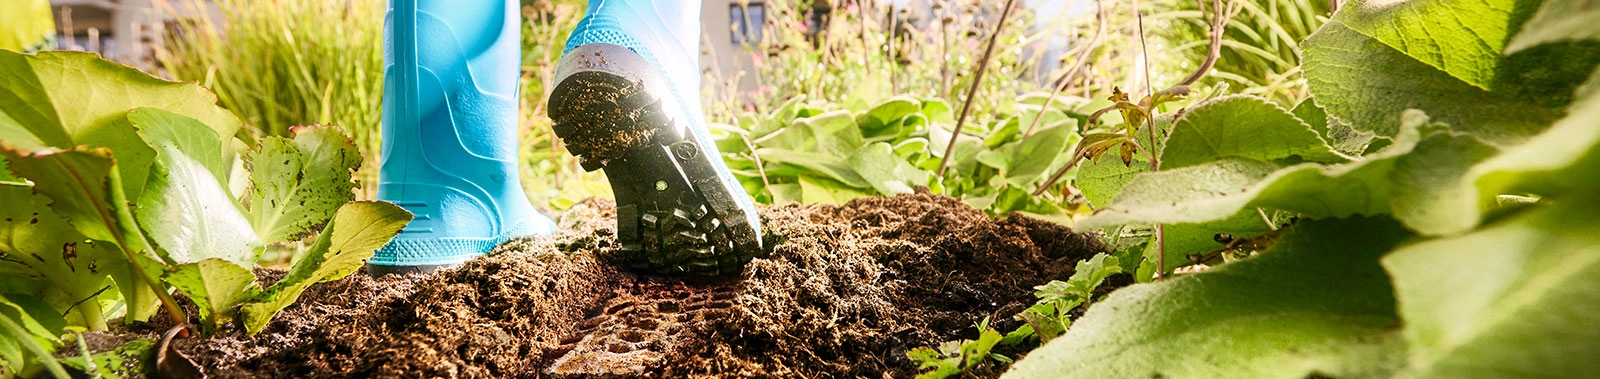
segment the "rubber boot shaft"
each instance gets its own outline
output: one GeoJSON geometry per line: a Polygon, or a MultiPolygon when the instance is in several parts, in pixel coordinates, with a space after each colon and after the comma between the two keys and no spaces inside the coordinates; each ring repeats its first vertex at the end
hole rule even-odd
{"type": "MultiPolygon", "coordinates": [[[[424,267],[454,265],[484,253],[510,237],[553,232],[553,223],[530,206],[518,180],[517,149],[518,82],[520,66],[520,30],[517,0],[391,0],[385,24],[385,51],[386,67],[382,125],[383,141],[377,199],[395,202],[417,216],[396,239],[379,251],[368,264],[373,266],[424,267]]],[[[393,272],[392,267],[376,271],[393,272]]]]}

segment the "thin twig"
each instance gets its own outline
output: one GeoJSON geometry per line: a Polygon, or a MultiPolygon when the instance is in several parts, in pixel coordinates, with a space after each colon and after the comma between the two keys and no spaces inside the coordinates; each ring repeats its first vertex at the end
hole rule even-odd
{"type": "Polygon", "coordinates": [[[991,35],[981,60],[980,64],[974,74],[974,78],[962,107],[945,153],[936,172],[941,177],[945,174],[951,157],[954,153],[956,143],[966,120],[971,110],[972,105],[983,80],[986,69],[991,60],[995,46],[1000,36],[1003,32],[1007,21],[1014,7],[1016,0],[1007,0],[995,29],[991,35]]]}
{"type": "MultiPolygon", "coordinates": [[[[1077,79],[1077,76],[1087,62],[1088,56],[1102,43],[1107,26],[1105,7],[1102,0],[1096,0],[1098,25],[1094,36],[1086,45],[1081,45],[1082,49],[1078,54],[1073,65],[1062,76],[1058,81],[1059,83],[1047,98],[1034,120],[1024,133],[1023,138],[1030,137],[1058,95],[1077,79]]],[[[1080,127],[1080,132],[1088,126],[1084,125],[1080,127]]]]}
{"type": "MultiPolygon", "coordinates": [[[[1150,158],[1150,172],[1157,172],[1159,168],[1159,155],[1156,150],[1157,145],[1153,121],[1154,117],[1154,92],[1149,69],[1149,56],[1144,28],[1142,14],[1138,7],[1138,0],[1133,0],[1132,4],[1138,21],[1138,29],[1143,57],[1143,65],[1147,98],[1153,99],[1148,105],[1146,121],[1150,139],[1150,146],[1145,149],[1150,158]]],[[[1164,242],[1164,225],[1158,222],[1155,226],[1155,246],[1158,254],[1157,259],[1157,270],[1154,276],[1155,281],[1163,278],[1165,271],[1165,258],[1166,252],[1164,242]]],[[[1197,74],[1203,74],[1215,60],[1208,59],[1208,61],[1197,74]]],[[[1192,76],[1186,81],[1199,79],[1192,76]]],[[[1214,42],[1212,46],[1218,46],[1214,42]]]]}

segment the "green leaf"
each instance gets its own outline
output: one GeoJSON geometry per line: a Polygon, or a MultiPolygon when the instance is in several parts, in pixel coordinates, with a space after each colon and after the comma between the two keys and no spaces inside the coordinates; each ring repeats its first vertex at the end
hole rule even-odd
{"type": "Polygon", "coordinates": [[[1383,219],[1303,221],[1273,249],[1255,258],[1156,283],[1124,287],[1087,311],[1067,332],[1016,363],[1005,378],[1249,377],[1253,378],[1354,377],[1382,377],[1404,364],[1404,348],[1388,279],[1377,259],[1409,236],[1399,224],[1383,219]]]}
{"type": "MultiPolygon", "coordinates": [[[[58,378],[68,378],[69,376],[51,354],[59,343],[57,336],[37,321],[21,307],[4,296],[0,296],[0,369],[9,368],[21,369],[28,366],[30,362],[43,365],[50,374],[58,378]]],[[[0,374],[9,374],[5,371],[0,370],[0,374]]]]}
{"type": "Polygon", "coordinates": [[[209,258],[199,261],[178,265],[169,269],[164,276],[163,280],[185,294],[196,306],[203,322],[206,334],[214,333],[220,325],[231,321],[235,317],[239,305],[245,300],[258,294],[261,289],[255,285],[256,276],[249,269],[227,260],[218,258],[209,258]]]}
{"type": "Polygon", "coordinates": [[[887,99],[876,105],[856,119],[857,126],[864,131],[877,131],[898,121],[910,115],[921,111],[921,103],[915,99],[907,96],[898,96],[887,99]]]}
{"type": "Polygon", "coordinates": [[[128,120],[138,128],[158,154],[142,195],[134,212],[140,224],[168,260],[175,263],[186,263],[212,257],[224,258],[242,266],[253,266],[262,245],[229,192],[223,185],[226,159],[222,157],[222,139],[197,120],[159,109],[141,108],[128,113],[128,120]]]}
{"type": "Polygon", "coordinates": [[[12,176],[9,169],[7,169],[8,164],[7,163],[3,156],[0,156],[0,183],[25,183],[25,181],[19,178],[12,176]]]}
{"type": "Polygon", "coordinates": [[[305,289],[313,284],[342,278],[359,269],[374,252],[392,239],[413,218],[410,213],[392,203],[363,201],[346,204],[336,212],[333,220],[319,236],[301,260],[297,261],[284,277],[254,298],[247,301],[241,306],[241,316],[247,332],[252,335],[258,333],[278,311],[294,303],[305,289]]]}
{"type": "Polygon", "coordinates": [[[816,178],[806,175],[800,175],[798,179],[798,186],[800,193],[798,197],[800,202],[808,204],[843,204],[855,198],[872,196],[872,194],[856,190],[834,181],[820,178],[816,178]]]}
{"type": "Polygon", "coordinates": [[[1402,110],[1419,109],[1459,131],[1469,133],[1492,145],[1509,146],[1517,144],[1542,131],[1553,121],[1559,118],[1575,87],[1593,70],[1595,60],[1600,58],[1600,49],[1558,47],[1551,51],[1528,51],[1515,56],[1516,61],[1503,64],[1507,83],[1492,92],[1462,81],[1336,22],[1331,22],[1307,39],[1304,45],[1304,71],[1309,89],[1316,100],[1330,114],[1350,124],[1356,129],[1393,137],[1398,131],[1402,110]]]}
{"type": "Polygon", "coordinates": [[[768,141],[762,142],[762,146],[781,148],[791,150],[815,153],[837,157],[845,157],[859,149],[865,144],[861,129],[857,127],[855,120],[848,111],[833,111],[810,117],[798,119],[792,124],[778,131],[776,136],[768,137],[768,141]]]}
{"type": "Polygon", "coordinates": [[[1477,186],[1476,198],[1485,205],[1496,195],[1513,191],[1525,191],[1548,195],[1571,193],[1584,193],[1600,187],[1600,176],[1593,175],[1600,167],[1600,129],[1594,126],[1600,124],[1600,96],[1593,96],[1574,106],[1570,116],[1553,125],[1550,130],[1526,144],[1508,150],[1474,167],[1468,175],[1477,186]]]}
{"type": "MultiPolygon", "coordinates": [[[[1215,239],[1216,235],[1220,233],[1237,238],[1250,238],[1274,231],[1254,208],[1240,209],[1236,214],[1222,220],[1200,223],[1185,223],[1169,224],[1164,226],[1165,261],[1163,274],[1170,273],[1177,268],[1194,263],[1189,259],[1189,255],[1207,255],[1221,250],[1227,247],[1215,239]]],[[[1158,255],[1155,245],[1154,236],[1151,236],[1143,256],[1153,262],[1158,255]]],[[[1151,265],[1149,273],[1154,273],[1155,266],[1151,265]]],[[[1268,212],[1272,215],[1279,212],[1268,212]]],[[[1279,221],[1274,217],[1273,222],[1279,221]]]]}
{"type": "Polygon", "coordinates": [[[355,146],[335,128],[322,126],[296,127],[294,140],[277,137],[269,137],[261,140],[257,148],[248,158],[252,185],[249,196],[250,220],[256,232],[267,244],[298,240],[313,232],[330,218],[338,207],[354,199],[352,173],[361,163],[361,157],[355,146]]]}
{"type": "Polygon", "coordinates": [[[1309,163],[1278,169],[1274,164],[1239,158],[1226,158],[1212,163],[1142,175],[1130,182],[1113,200],[1113,204],[1098,211],[1078,224],[1081,229],[1135,223],[1205,223],[1237,216],[1241,210],[1259,208],[1296,212],[1310,218],[1343,217],[1354,215],[1373,215],[1391,212],[1391,195],[1398,191],[1436,191],[1440,188],[1410,186],[1394,182],[1395,164],[1399,157],[1411,153],[1421,139],[1421,128],[1428,124],[1426,116],[1411,111],[1394,143],[1383,151],[1354,162],[1332,165],[1309,163]]]}
{"type": "Polygon", "coordinates": [[[1522,24],[1522,30],[1506,45],[1505,53],[1516,53],[1534,46],[1556,42],[1586,40],[1600,40],[1600,28],[1595,28],[1594,21],[1600,18],[1600,5],[1593,0],[1549,0],[1544,2],[1528,21],[1522,24]]]}
{"type": "Polygon", "coordinates": [[[1295,117],[1307,123],[1314,130],[1336,151],[1347,156],[1360,156],[1373,141],[1376,136],[1375,133],[1356,130],[1346,123],[1342,121],[1330,118],[1322,107],[1318,106],[1313,99],[1306,99],[1296,106],[1292,111],[1295,117]]]}
{"type": "Polygon", "coordinates": [[[1263,98],[1243,95],[1222,97],[1199,105],[1183,115],[1174,125],[1161,156],[1162,169],[1172,169],[1203,164],[1227,157],[1239,157],[1271,162],[1283,160],[1334,163],[1348,161],[1348,157],[1333,151],[1315,131],[1288,111],[1263,98]]]}
{"type": "Polygon", "coordinates": [[[4,152],[12,171],[34,182],[34,191],[51,199],[50,206],[56,213],[66,218],[74,228],[91,238],[104,241],[117,241],[115,233],[118,229],[113,211],[110,207],[109,175],[113,167],[110,152],[103,148],[85,150],[80,149],[40,155],[19,155],[18,151],[8,150],[4,152]]]}
{"type": "Polygon", "coordinates": [[[1148,161],[1142,159],[1136,160],[1130,164],[1123,164],[1120,160],[1112,159],[1102,159],[1083,162],[1074,178],[1077,188],[1082,192],[1089,203],[1097,209],[1110,205],[1113,196],[1136,177],[1140,174],[1148,171],[1150,167],[1148,161]]]}
{"type": "Polygon", "coordinates": [[[998,151],[1008,156],[1008,164],[1005,168],[1006,182],[1015,187],[1031,187],[1036,182],[1042,181],[1051,169],[1057,168],[1056,163],[1064,164],[1066,159],[1061,159],[1067,148],[1078,142],[1079,138],[1076,132],[1077,126],[1072,122],[1065,122],[1051,127],[1039,129],[1031,136],[1018,142],[1002,146],[998,151]]]}
{"type": "Polygon", "coordinates": [[[45,205],[49,199],[34,194],[29,186],[13,184],[0,184],[0,220],[0,275],[26,283],[14,289],[0,284],[0,293],[26,293],[46,302],[57,315],[66,314],[70,324],[97,330],[106,330],[104,309],[94,295],[112,284],[107,277],[109,272],[121,269],[124,260],[112,243],[89,240],[45,205]]]}
{"type": "Polygon", "coordinates": [[[194,83],[170,82],[153,77],[134,68],[102,59],[93,53],[53,51],[29,55],[0,50],[0,115],[0,141],[12,148],[35,154],[49,148],[64,150],[81,145],[109,148],[114,155],[128,198],[137,199],[145,185],[146,174],[154,158],[154,151],[141,140],[126,117],[128,110],[145,106],[158,108],[195,118],[213,129],[217,135],[230,139],[243,125],[235,115],[215,105],[218,97],[194,83]]]}
{"type": "Polygon", "coordinates": [[[1535,1],[1491,0],[1463,2],[1359,0],[1346,5],[1336,15],[1335,20],[1417,60],[1480,88],[1489,89],[1495,78],[1505,42],[1509,39],[1514,18],[1525,18],[1527,13],[1518,10],[1535,1]]]}
{"type": "Polygon", "coordinates": [[[1390,200],[1394,217],[1413,230],[1425,235],[1445,235],[1467,230],[1477,226],[1477,201],[1466,177],[1467,172],[1476,164],[1496,154],[1498,150],[1468,136],[1440,134],[1422,140],[1412,153],[1397,158],[1391,178],[1395,189],[1390,200]]]}
{"type": "MultiPolygon", "coordinates": [[[[819,153],[773,148],[763,148],[756,151],[766,164],[784,164],[791,165],[801,168],[803,172],[820,174],[854,188],[868,188],[872,186],[849,166],[848,155],[833,156],[819,153]]],[[[778,176],[783,173],[780,169],[770,166],[767,170],[769,176],[778,176]]]]}
{"type": "Polygon", "coordinates": [[[1600,371],[1600,328],[1600,312],[1595,312],[1594,304],[1600,303],[1600,225],[1593,222],[1600,205],[1590,193],[1562,200],[1468,234],[1423,242],[1401,248],[1383,259],[1383,265],[1393,277],[1401,315],[1405,320],[1404,336],[1411,346],[1410,367],[1400,377],[1429,378],[1584,377],[1600,371]]]}
{"type": "Polygon", "coordinates": [[[913,192],[913,186],[928,184],[931,174],[912,165],[894,154],[891,146],[886,143],[880,142],[863,147],[850,156],[849,161],[851,166],[870,186],[881,194],[887,196],[898,194],[908,194],[913,192]]]}
{"type": "MultiPolygon", "coordinates": [[[[146,365],[152,365],[156,358],[155,349],[160,340],[149,338],[139,338],[124,343],[111,350],[92,354],[90,358],[95,362],[95,369],[91,374],[106,379],[115,379],[144,377],[148,371],[146,365]]],[[[87,363],[81,355],[61,359],[61,364],[80,370],[87,371],[87,363]]]]}

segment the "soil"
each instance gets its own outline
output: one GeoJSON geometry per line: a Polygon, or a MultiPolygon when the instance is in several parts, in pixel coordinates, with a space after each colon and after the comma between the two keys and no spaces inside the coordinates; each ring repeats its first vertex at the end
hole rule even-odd
{"type": "MultiPolygon", "coordinates": [[[[919,370],[904,354],[910,349],[978,335],[974,324],[987,317],[998,330],[1010,330],[1020,325],[1012,317],[1034,302],[1032,286],[1071,276],[1073,264],[1104,249],[1094,238],[1051,223],[1016,216],[997,221],[953,198],[925,193],[887,198],[861,198],[841,206],[787,205],[761,209],[771,253],[750,263],[740,276],[728,278],[677,278],[634,274],[607,263],[614,249],[614,204],[590,200],[563,215],[557,235],[509,241],[488,256],[433,275],[370,277],[360,274],[314,286],[254,338],[236,331],[210,339],[181,339],[174,343],[212,377],[575,377],[911,377],[919,370]]],[[[975,373],[982,377],[995,377],[1003,368],[987,367],[975,373]]]]}

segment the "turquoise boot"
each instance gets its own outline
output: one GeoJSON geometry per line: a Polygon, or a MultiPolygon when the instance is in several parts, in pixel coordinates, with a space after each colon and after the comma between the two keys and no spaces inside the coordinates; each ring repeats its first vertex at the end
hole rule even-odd
{"type": "Polygon", "coordinates": [[[520,17],[517,0],[391,0],[385,26],[386,67],[382,122],[383,142],[377,199],[395,202],[416,215],[413,221],[367,263],[369,273],[424,272],[460,263],[485,253],[510,237],[552,233],[555,224],[530,205],[518,181],[517,148],[518,83],[520,60],[520,17]]]}
{"type": "Polygon", "coordinates": [[[557,69],[549,106],[554,130],[588,171],[604,168],[617,199],[617,236],[625,261],[630,265],[662,273],[691,273],[713,275],[737,273],[744,264],[763,251],[758,214],[743,188],[727,169],[701,115],[699,49],[701,3],[697,1],[590,0],[588,13],[571,35],[557,69]]]}

